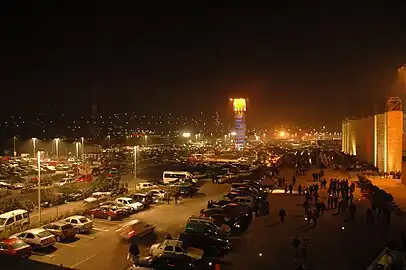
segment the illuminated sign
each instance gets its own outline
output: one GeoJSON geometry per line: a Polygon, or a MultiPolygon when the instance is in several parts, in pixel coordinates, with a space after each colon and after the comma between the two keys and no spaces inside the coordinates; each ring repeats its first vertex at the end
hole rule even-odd
{"type": "Polygon", "coordinates": [[[246,100],[242,98],[237,98],[239,99],[233,99],[233,108],[235,112],[244,111],[246,111],[246,100]]]}

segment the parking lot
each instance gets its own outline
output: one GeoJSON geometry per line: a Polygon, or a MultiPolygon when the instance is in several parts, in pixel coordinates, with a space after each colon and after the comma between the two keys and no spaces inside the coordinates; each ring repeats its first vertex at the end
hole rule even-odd
{"type": "Polygon", "coordinates": [[[49,248],[42,251],[33,253],[32,259],[73,268],[88,269],[124,269],[130,265],[126,258],[128,251],[128,243],[123,242],[116,236],[116,230],[122,223],[132,219],[139,219],[145,222],[156,225],[156,233],[145,237],[141,241],[139,245],[142,255],[147,255],[146,249],[156,242],[163,239],[168,232],[177,235],[183,231],[187,220],[192,215],[198,215],[200,210],[206,208],[208,200],[216,200],[220,198],[222,193],[226,192],[229,188],[228,184],[220,185],[213,184],[209,181],[205,181],[200,190],[201,194],[197,198],[183,199],[181,203],[175,205],[173,201],[169,204],[156,205],[147,210],[140,212],[120,221],[110,221],[99,219],[94,219],[94,231],[89,234],[78,234],[75,241],[63,243],[57,243],[54,248],[49,248]]]}

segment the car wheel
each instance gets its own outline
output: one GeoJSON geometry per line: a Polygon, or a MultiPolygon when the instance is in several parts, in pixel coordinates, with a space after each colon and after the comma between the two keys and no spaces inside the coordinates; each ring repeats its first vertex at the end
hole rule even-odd
{"type": "Polygon", "coordinates": [[[57,236],[55,237],[57,242],[61,242],[61,237],[59,235],[55,235],[57,236]]]}
{"type": "Polygon", "coordinates": [[[95,218],[95,217],[93,213],[91,215],[92,220],[93,219],[95,218]]]}
{"type": "Polygon", "coordinates": [[[111,221],[112,219],[111,215],[110,217],[109,215],[107,218],[108,221],[111,221]]]}
{"type": "Polygon", "coordinates": [[[80,233],[80,229],[79,228],[75,228],[75,233],[78,234],[80,233]]]}

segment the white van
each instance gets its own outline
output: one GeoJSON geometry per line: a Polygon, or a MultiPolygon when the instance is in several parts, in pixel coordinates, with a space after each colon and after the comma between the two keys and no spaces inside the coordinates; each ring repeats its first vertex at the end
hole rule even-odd
{"type": "Polygon", "coordinates": [[[163,174],[163,182],[166,184],[173,182],[179,179],[185,179],[186,181],[190,181],[193,183],[198,183],[198,179],[195,178],[190,172],[182,171],[164,171],[163,174]]]}
{"type": "Polygon", "coordinates": [[[29,212],[23,209],[19,209],[11,211],[7,212],[0,215],[0,232],[7,230],[11,230],[17,228],[25,226],[28,226],[30,222],[29,219],[29,212]]]}

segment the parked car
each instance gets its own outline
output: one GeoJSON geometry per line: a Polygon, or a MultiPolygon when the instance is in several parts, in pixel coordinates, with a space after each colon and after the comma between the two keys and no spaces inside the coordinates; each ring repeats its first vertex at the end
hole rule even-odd
{"type": "Polygon", "coordinates": [[[55,238],[57,242],[61,242],[66,240],[68,239],[72,239],[76,236],[76,232],[73,226],[65,221],[56,221],[58,222],[51,223],[44,226],[42,227],[45,229],[49,231],[56,236],[55,237],[55,238]]]}
{"type": "Polygon", "coordinates": [[[121,218],[125,216],[122,210],[120,209],[108,206],[101,206],[99,207],[88,211],[90,216],[93,218],[100,218],[107,219],[108,221],[121,219],[121,218]]]}
{"type": "Polygon", "coordinates": [[[41,207],[52,207],[54,206],[63,204],[68,202],[67,197],[62,194],[57,194],[53,196],[51,196],[46,198],[41,201],[41,207]]]}
{"type": "Polygon", "coordinates": [[[186,255],[194,259],[199,260],[203,257],[204,252],[203,250],[191,247],[184,246],[183,242],[179,240],[165,240],[161,243],[160,243],[152,245],[149,251],[152,256],[157,256],[161,255],[165,253],[170,253],[180,255],[186,255]]]}
{"type": "Polygon", "coordinates": [[[138,211],[144,208],[144,205],[141,203],[134,200],[133,198],[129,197],[120,197],[115,200],[115,201],[121,203],[125,205],[127,205],[133,208],[133,211],[138,211]]]}
{"type": "Polygon", "coordinates": [[[108,201],[101,203],[100,206],[109,206],[115,208],[113,207],[123,210],[123,213],[127,216],[131,215],[132,211],[133,213],[133,208],[130,206],[114,201],[108,201]]]}
{"type": "Polygon", "coordinates": [[[140,258],[139,262],[138,267],[142,268],[160,270],[175,270],[179,269],[186,270],[196,270],[196,260],[187,255],[179,254],[164,253],[158,256],[151,256],[140,258]]]}
{"type": "Polygon", "coordinates": [[[42,228],[34,228],[36,229],[32,229],[12,235],[10,238],[17,238],[22,240],[28,244],[33,248],[43,248],[47,247],[52,246],[56,243],[56,239],[54,235],[50,232],[49,231],[42,228]]]}
{"type": "Polygon", "coordinates": [[[150,204],[154,203],[154,199],[152,195],[148,193],[137,193],[129,195],[132,198],[137,202],[142,203],[144,207],[148,207],[150,204]]]}
{"type": "Polygon", "coordinates": [[[65,219],[65,223],[66,222],[70,224],[74,227],[76,234],[81,233],[87,233],[92,231],[93,227],[93,221],[92,221],[88,218],[84,216],[74,215],[76,216],[72,216],[65,219]]]}
{"type": "Polygon", "coordinates": [[[24,242],[24,241],[17,238],[10,238],[12,239],[8,239],[1,241],[0,242],[0,254],[22,257],[22,258],[26,258],[30,257],[32,253],[32,249],[30,245],[24,242]]]}

